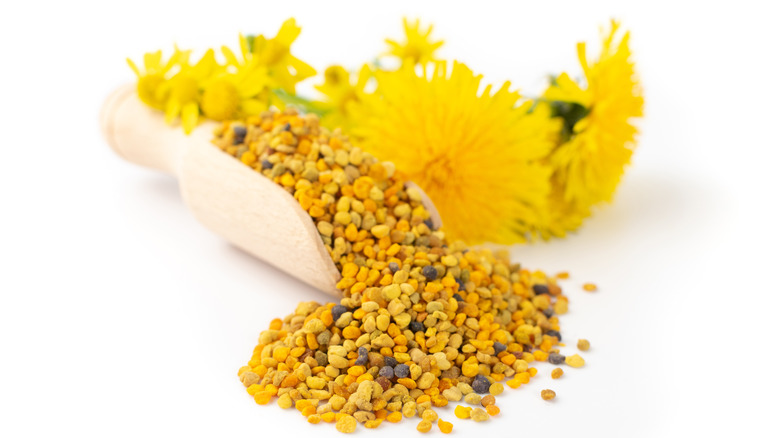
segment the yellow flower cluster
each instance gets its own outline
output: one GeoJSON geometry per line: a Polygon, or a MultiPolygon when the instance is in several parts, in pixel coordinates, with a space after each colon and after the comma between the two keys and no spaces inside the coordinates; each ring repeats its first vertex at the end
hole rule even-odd
{"type": "MultiPolygon", "coordinates": [[[[370,80],[375,79],[376,74],[379,69],[376,64],[366,63],[361,68],[356,76],[350,74],[344,67],[337,65],[331,66],[325,70],[323,83],[314,87],[323,94],[324,99],[320,101],[314,101],[307,107],[323,115],[321,121],[323,125],[332,129],[339,127],[348,131],[355,126],[355,121],[352,112],[353,106],[362,100],[366,95],[366,90],[370,80]]],[[[401,42],[387,38],[388,50],[383,54],[400,61],[401,67],[421,65],[438,60],[435,54],[436,50],[442,46],[445,42],[429,40],[434,27],[430,25],[423,31],[420,26],[419,19],[412,22],[404,18],[404,27],[405,41],[401,42]]]]}
{"type": "Polygon", "coordinates": [[[341,127],[346,130],[352,128],[352,120],[348,115],[353,104],[357,103],[365,94],[365,89],[369,80],[375,74],[369,65],[363,65],[354,83],[350,78],[350,74],[344,67],[336,65],[327,68],[324,73],[324,83],[314,87],[325,96],[326,100],[313,102],[312,107],[322,113],[321,123],[325,126],[331,128],[341,127]]]}
{"type": "Polygon", "coordinates": [[[355,81],[343,67],[333,66],[326,71],[324,83],[317,88],[326,98],[311,105],[323,113],[323,125],[347,130],[362,148],[384,160],[392,160],[400,171],[420,185],[438,206],[447,232],[469,243],[485,242],[514,243],[541,237],[562,236],[577,229],[596,205],[611,200],[637,139],[634,118],[642,116],[643,100],[628,47],[628,32],[616,43],[618,24],[614,21],[596,62],[588,63],[583,42],[577,46],[587,85],[581,86],[565,73],[558,76],[540,99],[530,99],[512,90],[508,81],[494,92],[492,86],[481,87],[481,77],[462,63],[440,61],[434,53],[443,43],[430,40],[432,28],[421,29],[419,22],[404,22],[406,42],[389,41],[389,54],[402,61],[399,69],[383,69],[375,64],[364,65],[355,81]]]}
{"type": "Polygon", "coordinates": [[[144,55],[142,70],[128,60],[138,77],[138,95],[146,104],[164,111],[169,124],[180,118],[185,132],[191,132],[201,116],[220,121],[258,114],[272,106],[282,109],[288,102],[320,115],[323,127],[341,129],[367,152],[396,164],[398,172],[420,185],[439,208],[447,233],[470,244],[489,241],[506,244],[562,236],[579,228],[596,207],[611,200],[638,139],[635,119],[642,116],[644,101],[631,56],[628,31],[620,35],[618,23],[613,21],[602,42],[601,53],[592,62],[586,58],[584,42],[576,45],[585,80],[579,83],[565,72],[557,76],[538,99],[521,95],[507,81],[499,87],[482,84],[482,77],[463,63],[442,61],[436,53],[444,42],[432,38],[433,27],[404,19],[404,40],[387,39],[388,49],[381,57],[353,73],[338,64],[325,69],[321,84],[315,86],[323,98],[313,101],[296,95],[295,84],[316,73],[311,67],[291,54],[290,47],[301,31],[292,18],[284,23],[275,38],[239,37],[240,54],[222,46],[223,63],[218,62],[212,49],[192,65],[189,51],[176,50],[168,61],[158,52],[144,55]]]}
{"type": "Polygon", "coordinates": [[[128,58],[128,63],[138,77],[137,90],[140,100],[152,107],[163,111],[169,124],[180,118],[184,132],[190,133],[196,126],[201,116],[220,121],[258,114],[273,105],[282,108],[284,104],[275,91],[294,94],[297,82],[316,74],[314,69],[291,54],[290,47],[302,30],[292,18],[283,23],[276,37],[268,39],[263,36],[239,36],[240,54],[236,55],[231,49],[223,46],[221,50],[226,62],[221,63],[217,61],[214,50],[209,50],[194,64],[190,62],[191,52],[175,48],[174,53],[167,61],[163,59],[161,51],[144,54],[143,70],[128,58]]]}
{"type": "Polygon", "coordinates": [[[433,30],[433,26],[429,25],[425,32],[421,31],[419,18],[413,24],[404,18],[404,29],[406,41],[402,43],[390,39],[386,39],[386,43],[391,47],[387,54],[392,55],[398,58],[403,62],[410,62],[414,64],[423,64],[436,59],[434,52],[445,43],[442,41],[430,41],[429,38],[433,30]]]}

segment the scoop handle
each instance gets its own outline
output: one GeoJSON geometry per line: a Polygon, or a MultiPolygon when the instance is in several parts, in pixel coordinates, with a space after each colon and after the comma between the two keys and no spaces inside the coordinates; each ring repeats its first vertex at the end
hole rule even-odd
{"type": "Polygon", "coordinates": [[[325,247],[313,221],[288,192],[210,143],[215,123],[204,122],[188,136],[180,129],[166,125],[161,113],[144,105],[138,98],[132,86],[125,86],[112,93],[105,102],[100,117],[101,128],[108,143],[119,156],[131,162],[168,173],[177,177],[183,199],[198,220],[207,227],[240,248],[312,286],[341,299],[341,293],[334,287],[340,278],[340,274],[325,247]]]}
{"type": "Polygon", "coordinates": [[[173,175],[178,175],[185,146],[195,138],[203,138],[214,125],[209,123],[199,126],[192,134],[192,138],[183,135],[181,131],[168,127],[159,112],[141,103],[135,94],[135,88],[128,84],[117,89],[105,100],[100,115],[100,124],[103,135],[107,142],[118,155],[126,160],[142,166],[158,170],[173,175]]]}

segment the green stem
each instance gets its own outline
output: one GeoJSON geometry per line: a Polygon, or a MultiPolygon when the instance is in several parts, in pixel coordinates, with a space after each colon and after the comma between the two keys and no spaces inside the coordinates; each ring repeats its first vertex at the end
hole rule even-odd
{"type": "Polygon", "coordinates": [[[287,104],[295,106],[308,113],[312,113],[321,117],[327,112],[317,107],[316,103],[308,99],[302,97],[298,95],[289,93],[282,89],[275,89],[271,91],[284,102],[287,104]]]}

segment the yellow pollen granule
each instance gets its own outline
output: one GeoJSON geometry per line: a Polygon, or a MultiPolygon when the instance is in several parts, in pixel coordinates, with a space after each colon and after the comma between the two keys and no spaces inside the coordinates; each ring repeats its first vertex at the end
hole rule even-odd
{"type": "Polygon", "coordinates": [[[340,432],[345,433],[351,433],[356,430],[357,422],[355,418],[349,415],[345,415],[337,421],[336,425],[336,429],[340,432]]]}
{"type": "Polygon", "coordinates": [[[419,422],[417,426],[417,430],[423,433],[426,433],[431,430],[432,426],[431,422],[427,420],[423,420],[419,422]]]}
{"type": "Polygon", "coordinates": [[[441,432],[445,434],[448,434],[452,432],[453,428],[453,424],[449,422],[447,422],[439,418],[438,422],[438,426],[441,432]]]}
{"type": "Polygon", "coordinates": [[[567,356],[565,360],[566,364],[570,366],[575,368],[579,368],[585,365],[585,362],[583,358],[577,354],[567,356]]]}
{"type": "Polygon", "coordinates": [[[455,408],[454,412],[455,416],[460,419],[467,419],[471,417],[471,414],[472,408],[459,405],[455,408]]]}

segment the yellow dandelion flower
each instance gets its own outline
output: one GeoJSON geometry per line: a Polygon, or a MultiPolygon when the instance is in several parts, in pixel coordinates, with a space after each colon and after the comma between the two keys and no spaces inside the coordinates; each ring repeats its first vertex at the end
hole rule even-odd
{"type": "Polygon", "coordinates": [[[201,101],[201,110],[206,117],[214,120],[221,121],[258,114],[268,109],[272,102],[270,90],[268,86],[271,82],[267,69],[263,67],[244,66],[235,73],[223,73],[214,77],[205,84],[201,101]]]}
{"type": "Polygon", "coordinates": [[[424,64],[435,59],[434,52],[445,43],[442,41],[431,41],[429,38],[434,27],[430,24],[427,29],[423,32],[420,27],[420,20],[416,19],[412,24],[405,18],[403,19],[406,41],[402,43],[394,41],[390,39],[386,39],[386,43],[390,46],[388,54],[398,57],[402,62],[406,62],[410,61],[415,64],[424,64]]]}
{"type": "Polygon", "coordinates": [[[164,111],[167,123],[171,123],[180,118],[185,132],[190,133],[197,124],[200,115],[219,121],[258,114],[273,105],[284,109],[284,102],[274,91],[294,93],[297,82],[316,73],[310,66],[291,54],[290,47],[302,29],[291,19],[284,22],[276,36],[270,39],[239,36],[241,59],[225,46],[221,50],[226,60],[225,64],[217,63],[213,49],[208,51],[194,66],[189,61],[190,51],[175,50],[174,55],[165,63],[161,51],[145,54],[142,71],[131,59],[126,60],[138,78],[137,87],[139,98],[149,106],[164,111]]]}
{"type": "Polygon", "coordinates": [[[421,75],[408,63],[396,72],[376,72],[377,90],[361,99],[352,112],[354,124],[353,134],[365,149],[382,159],[394,161],[398,170],[421,186],[436,204],[448,233],[469,243],[488,241],[510,243],[525,240],[537,225],[546,221],[544,217],[549,189],[550,171],[538,161],[549,153],[560,125],[559,120],[529,111],[532,101],[523,102],[519,93],[510,91],[508,82],[495,92],[490,85],[480,92],[481,75],[475,75],[465,64],[454,62],[450,70],[444,61],[426,66],[421,75]]]}
{"type": "Polygon", "coordinates": [[[591,213],[591,207],[574,202],[570,202],[565,199],[564,187],[556,177],[558,176],[554,174],[551,180],[551,190],[548,204],[549,208],[547,216],[547,222],[537,229],[538,234],[545,239],[552,237],[565,237],[566,233],[578,229],[586,218],[590,217],[591,213]]]}
{"type": "Polygon", "coordinates": [[[339,127],[347,129],[351,126],[348,114],[350,107],[358,102],[365,93],[366,86],[372,75],[371,69],[367,64],[362,67],[354,84],[350,79],[350,73],[342,67],[336,65],[326,69],[324,73],[324,83],[314,87],[323,94],[325,100],[312,102],[312,107],[322,113],[321,124],[332,129],[339,127]]]}
{"type": "Polygon", "coordinates": [[[177,50],[175,54],[167,61],[163,63],[162,51],[144,54],[143,59],[143,72],[131,59],[127,58],[127,62],[138,78],[137,87],[137,92],[139,97],[143,102],[152,107],[160,110],[164,109],[166,99],[165,90],[162,86],[169,77],[173,67],[177,64],[179,56],[182,53],[177,50]]]}
{"type": "Polygon", "coordinates": [[[289,93],[295,93],[295,87],[297,83],[316,74],[315,69],[291,54],[290,48],[301,32],[301,28],[296,23],[292,18],[284,22],[274,39],[268,40],[261,38],[253,43],[255,55],[261,63],[265,63],[271,67],[270,73],[277,86],[289,93]]]}
{"type": "Polygon", "coordinates": [[[294,95],[296,83],[313,75],[317,72],[307,64],[291,54],[290,48],[302,29],[295,24],[295,19],[289,19],[283,23],[277,35],[270,40],[261,35],[249,38],[239,35],[240,58],[228,47],[222,47],[222,51],[227,63],[227,72],[209,83],[204,91],[202,106],[203,113],[208,117],[217,120],[226,120],[234,117],[258,114],[273,105],[284,109],[284,103],[273,91],[278,88],[294,95]]]}
{"type": "Polygon", "coordinates": [[[295,87],[297,83],[316,74],[315,69],[291,54],[291,46],[300,34],[302,28],[296,24],[295,20],[291,18],[284,22],[274,38],[267,39],[262,35],[250,37],[239,36],[241,60],[228,48],[223,46],[222,51],[230,65],[239,68],[248,66],[253,67],[261,66],[267,69],[267,75],[271,80],[269,87],[280,88],[289,93],[295,93],[295,87]]]}
{"type": "Polygon", "coordinates": [[[556,147],[548,159],[554,170],[553,183],[553,217],[558,217],[559,222],[550,224],[550,231],[557,235],[577,227],[583,218],[589,215],[591,206],[611,200],[625,168],[630,161],[638,132],[633,120],[643,115],[643,97],[629,49],[629,32],[617,39],[618,23],[613,21],[608,35],[604,38],[600,57],[592,63],[587,62],[584,43],[579,43],[577,47],[587,86],[582,87],[565,73],[561,74],[547,90],[544,97],[552,106],[565,123],[561,144],[556,147]],[[574,213],[579,217],[566,217],[574,213]]]}
{"type": "Polygon", "coordinates": [[[200,111],[199,107],[201,95],[200,89],[202,84],[220,70],[220,66],[217,64],[213,50],[209,49],[197,63],[192,66],[189,62],[189,51],[182,52],[179,57],[180,71],[162,86],[166,89],[165,118],[170,125],[177,117],[181,117],[182,127],[188,135],[197,125],[200,111]]]}

